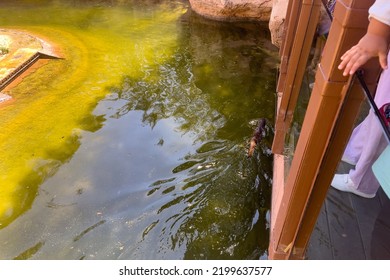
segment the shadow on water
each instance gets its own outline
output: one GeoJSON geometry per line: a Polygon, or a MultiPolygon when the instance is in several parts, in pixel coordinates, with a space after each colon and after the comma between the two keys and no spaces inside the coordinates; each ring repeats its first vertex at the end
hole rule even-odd
{"type": "MultiPolygon", "coordinates": [[[[71,154],[63,156],[52,154],[50,158],[59,159],[44,181],[37,181],[37,195],[31,210],[0,232],[1,258],[76,259],[250,259],[267,258],[270,201],[272,178],[272,156],[270,150],[273,134],[275,61],[266,26],[253,23],[223,24],[202,19],[189,11],[179,20],[180,27],[179,46],[169,60],[159,64],[144,62],[140,79],[126,74],[121,83],[109,88],[110,94],[98,104],[94,111],[93,126],[73,139],[71,154]],[[252,158],[246,157],[250,137],[260,116],[268,119],[265,135],[252,158]],[[29,229],[17,236],[13,234],[22,228],[29,229]]],[[[42,164],[43,169],[50,165],[42,164]]]]}

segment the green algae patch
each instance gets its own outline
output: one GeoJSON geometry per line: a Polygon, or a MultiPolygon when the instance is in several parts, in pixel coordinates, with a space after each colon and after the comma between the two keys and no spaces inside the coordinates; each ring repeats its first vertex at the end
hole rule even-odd
{"type": "Polygon", "coordinates": [[[22,213],[30,208],[39,190],[39,185],[57,171],[59,167],[67,162],[79,147],[82,131],[95,131],[104,125],[105,117],[92,115],[98,101],[102,99],[126,77],[134,79],[143,79],[158,80],[153,75],[145,74],[147,69],[158,65],[169,59],[177,47],[178,33],[176,23],[179,17],[185,12],[185,8],[180,5],[174,9],[162,6],[160,10],[151,12],[114,8],[73,8],[55,7],[53,11],[44,7],[30,8],[25,10],[19,9],[11,14],[8,9],[0,9],[0,24],[5,28],[13,28],[36,34],[60,47],[62,60],[50,60],[25,78],[18,85],[7,92],[15,101],[1,108],[0,129],[0,218],[0,228],[5,227],[22,213]],[[14,17],[18,19],[17,24],[13,22],[14,17]]]}

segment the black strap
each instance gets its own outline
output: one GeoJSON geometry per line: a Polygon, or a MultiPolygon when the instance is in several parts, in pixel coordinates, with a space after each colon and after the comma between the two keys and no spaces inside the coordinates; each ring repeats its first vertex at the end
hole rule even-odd
{"type": "Polygon", "coordinates": [[[363,77],[363,72],[362,70],[358,70],[355,75],[358,79],[363,90],[369,102],[372,109],[373,109],[379,120],[385,135],[386,135],[387,139],[389,142],[390,144],[390,131],[385,123],[379,110],[375,103],[374,99],[371,94],[363,77]]]}

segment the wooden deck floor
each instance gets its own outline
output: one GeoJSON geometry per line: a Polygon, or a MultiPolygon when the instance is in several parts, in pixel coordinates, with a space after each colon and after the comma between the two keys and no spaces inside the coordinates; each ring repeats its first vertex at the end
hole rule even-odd
{"type": "MultiPolygon", "coordinates": [[[[383,259],[390,260],[390,201],[381,188],[374,199],[369,199],[362,198],[355,195],[338,191],[330,187],[324,205],[323,205],[309,244],[306,256],[308,260],[362,260],[383,259]]],[[[338,172],[346,173],[352,167],[345,163],[339,163],[338,172]]]]}

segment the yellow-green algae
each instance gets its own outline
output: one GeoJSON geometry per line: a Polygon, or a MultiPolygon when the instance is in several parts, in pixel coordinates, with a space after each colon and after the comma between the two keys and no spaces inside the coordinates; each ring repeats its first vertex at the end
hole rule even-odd
{"type": "Polygon", "coordinates": [[[38,187],[46,178],[54,173],[60,165],[68,160],[79,146],[79,130],[96,130],[101,126],[102,120],[92,115],[92,111],[99,100],[108,94],[110,89],[122,81],[125,75],[136,79],[145,76],[141,72],[141,67],[147,65],[152,67],[164,62],[175,50],[177,43],[176,21],[185,11],[186,7],[179,5],[174,7],[161,5],[158,11],[149,12],[116,8],[85,7],[77,9],[68,7],[65,11],[59,5],[55,10],[44,7],[33,8],[11,12],[6,8],[0,8],[0,23],[2,27],[23,30],[47,39],[60,47],[63,60],[52,60],[28,76],[17,86],[8,93],[14,98],[14,102],[0,109],[0,228],[4,227],[30,207],[38,191],[38,187]],[[18,25],[13,24],[13,18],[18,18],[18,25]]]}

